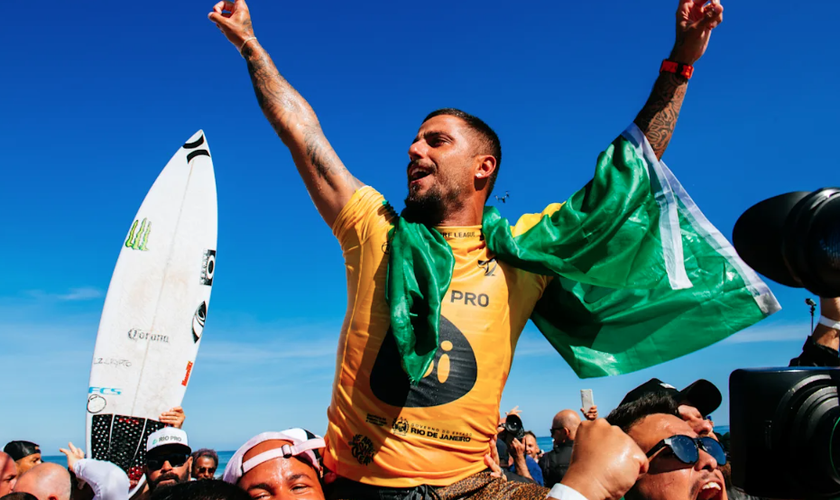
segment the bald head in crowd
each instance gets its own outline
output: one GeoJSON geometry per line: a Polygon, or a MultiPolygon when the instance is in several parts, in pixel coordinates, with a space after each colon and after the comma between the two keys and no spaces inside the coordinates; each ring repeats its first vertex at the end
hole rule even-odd
{"type": "Polygon", "coordinates": [[[0,452],[0,497],[12,492],[13,488],[15,485],[17,477],[17,468],[15,462],[11,456],[4,452],[0,452]]]}
{"type": "Polygon", "coordinates": [[[577,430],[581,422],[580,418],[574,410],[564,410],[556,414],[552,422],[552,436],[557,442],[574,441],[577,430]]]}
{"type": "Polygon", "coordinates": [[[14,492],[24,492],[29,493],[35,496],[40,500],[70,500],[71,492],[71,480],[70,475],[66,468],[57,464],[49,463],[43,463],[34,467],[19,477],[17,483],[14,488],[14,492]]]}

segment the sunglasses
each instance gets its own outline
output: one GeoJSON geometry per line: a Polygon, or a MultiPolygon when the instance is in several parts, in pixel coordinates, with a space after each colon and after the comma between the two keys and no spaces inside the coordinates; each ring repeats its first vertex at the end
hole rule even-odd
{"type": "Polygon", "coordinates": [[[683,435],[677,435],[664,439],[658,443],[646,454],[649,459],[660,450],[667,447],[671,449],[675,457],[682,462],[686,464],[696,464],[699,459],[699,451],[701,449],[713,457],[719,466],[726,464],[726,454],[721,444],[713,438],[707,437],[694,438],[683,435]]]}
{"type": "Polygon", "coordinates": [[[188,460],[189,456],[185,454],[177,453],[173,454],[151,457],[146,457],[146,463],[150,470],[158,470],[162,468],[165,462],[169,462],[172,467],[180,467],[188,460]]]}
{"type": "Polygon", "coordinates": [[[197,469],[197,473],[202,474],[208,473],[212,474],[215,473],[216,469],[215,467],[200,467],[197,469]]]}

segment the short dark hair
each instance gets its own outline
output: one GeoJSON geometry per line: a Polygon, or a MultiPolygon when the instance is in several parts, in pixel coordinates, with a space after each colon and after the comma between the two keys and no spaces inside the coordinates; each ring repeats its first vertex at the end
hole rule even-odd
{"type": "Polygon", "coordinates": [[[219,458],[217,452],[212,449],[202,448],[190,454],[193,460],[193,465],[199,458],[204,457],[211,458],[214,462],[217,468],[219,464],[219,458]]]}
{"type": "Polygon", "coordinates": [[[206,480],[202,481],[191,481],[174,485],[166,488],[158,488],[152,493],[151,500],[250,500],[250,495],[242,489],[235,485],[227,483],[221,480],[206,480]]]}
{"type": "Polygon", "coordinates": [[[496,167],[488,179],[488,188],[487,195],[488,199],[493,190],[500,167],[502,159],[502,154],[500,141],[495,131],[482,120],[475,116],[455,108],[444,108],[431,112],[423,121],[425,122],[434,117],[443,115],[454,116],[465,121],[470,128],[479,135],[481,139],[480,154],[489,154],[495,157],[496,161],[496,167]]]}
{"type": "Polygon", "coordinates": [[[5,500],[39,500],[35,495],[25,492],[12,492],[0,497],[0,499],[5,500]]]}
{"type": "Polygon", "coordinates": [[[619,406],[612,411],[606,418],[607,422],[611,424],[620,427],[626,434],[637,423],[647,416],[655,414],[663,414],[675,416],[679,418],[678,404],[669,394],[659,392],[655,393],[649,393],[634,401],[619,406]]]}
{"type": "Polygon", "coordinates": [[[533,437],[536,441],[537,438],[534,432],[530,430],[526,430],[524,433],[523,438],[524,440],[524,435],[529,435],[533,437]]]}

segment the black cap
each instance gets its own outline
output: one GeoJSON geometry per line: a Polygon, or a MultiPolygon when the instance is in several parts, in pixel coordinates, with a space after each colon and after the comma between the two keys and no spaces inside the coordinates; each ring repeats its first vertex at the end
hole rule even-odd
{"type": "Polygon", "coordinates": [[[8,454],[16,461],[31,455],[41,452],[39,445],[28,441],[11,441],[4,447],[3,451],[8,454]]]}
{"type": "Polygon", "coordinates": [[[629,392],[618,406],[633,402],[648,394],[659,393],[664,393],[670,396],[679,404],[686,403],[697,408],[703,416],[707,416],[719,407],[722,401],[722,395],[715,385],[704,379],[699,379],[680,391],[658,379],[654,378],[629,392]]]}

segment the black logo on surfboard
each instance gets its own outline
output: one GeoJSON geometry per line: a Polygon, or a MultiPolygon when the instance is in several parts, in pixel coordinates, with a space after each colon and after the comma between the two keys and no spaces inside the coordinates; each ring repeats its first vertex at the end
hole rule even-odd
{"type": "Polygon", "coordinates": [[[192,332],[194,340],[196,343],[200,340],[205,324],[207,312],[207,302],[202,302],[195,311],[192,323],[192,332]]]}
{"type": "Polygon", "coordinates": [[[185,149],[194,149],[189,154],[188,152],[186,159],[187,163],[197,156],[205,155],[203,156],[210,156],[209,150],[204,149],[197,149],[205,143],[205,138],[203,134],[196,141],[189,143],[184,144],[183,147],[185,149]]]}
{"type": "Polygon", "coordinates": [[[208,286],[212,286],[215,269],[216,251],[208,248],[204,253],[202,261],[202,267],[200,277],[200,284],[208,286]]]}
{"type": "Polygon", "coordinates": [[[407,375],[402,368],[395,338],[389,328],[371,371],[370,382],[372,393],[381,401],[392,406],[422,408],[437,406],[449,403],[459,399],[471,391],[477,381],[477,365],[475,355],[468,340],[460,330],[445,317],[440,316],[440,343],[431,366],[417,386],[411,385],[407,375]]]}

